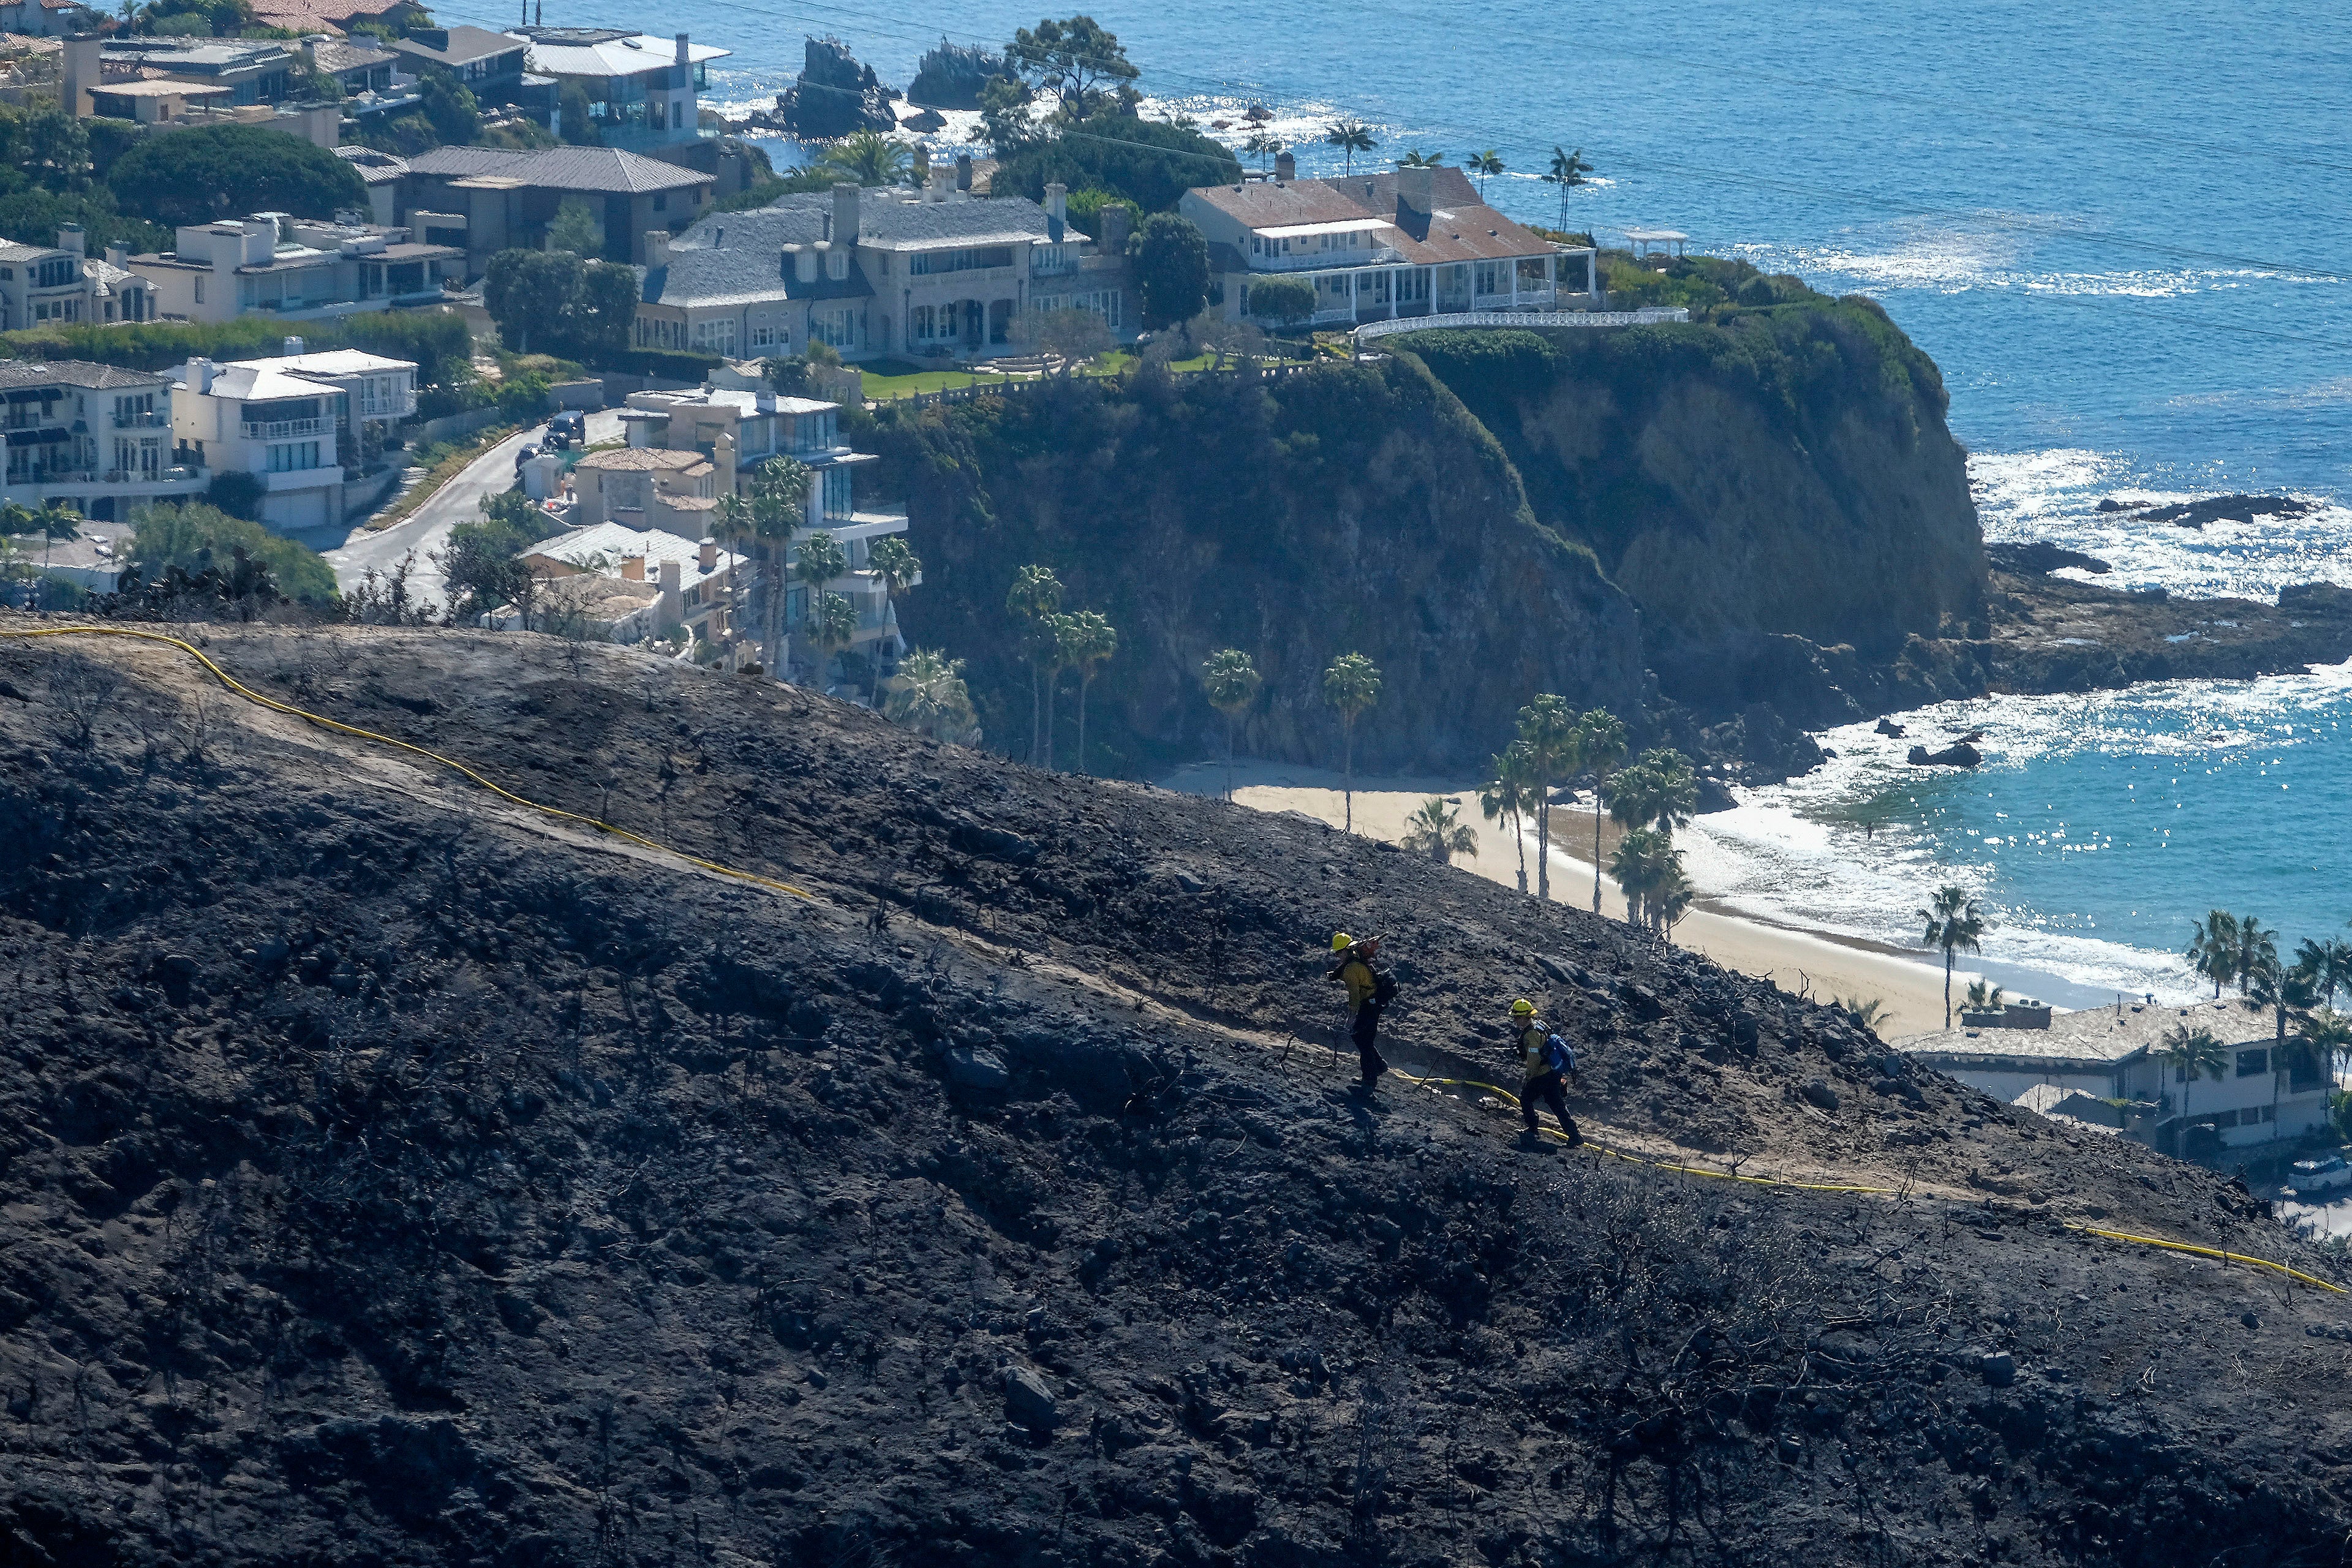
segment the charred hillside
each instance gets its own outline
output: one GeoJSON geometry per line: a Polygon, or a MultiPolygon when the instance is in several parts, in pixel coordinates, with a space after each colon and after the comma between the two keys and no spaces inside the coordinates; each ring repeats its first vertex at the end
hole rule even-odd
{"type": "Polygon", "coordinates": [[[2347,1510],[2347,1305],[2252,1270],[2086,1237],[2076,1220],[2331,1268],[2211,1174],[2038,1122],[1940,1079],[1905,1078],[1843,1016],[1587,917],[1305,822],[938,749],[801,691],[513,635],[250,630],[209,634],[208,652],[256,689],[460,757],[522,793],[797,885],[805,900],[736,882],[509,805],[424,760],[226,700],[155,646],[0,642],[0,1558],[29,1563],[1733,1563],[2334,1562],[2347,1510]],[[1386,933],[1404,987],[1391,1056],[1418,1073],[1494,1078],[1507,998],[1534,996],[1584,1053],[1577,1113],[1607,1148],[1897,1196],[1734,1184],[1517,1141],[1476,1091],[1353,1093],[1334,1058],[1323,945],[1339,927],[1386,933]]]}

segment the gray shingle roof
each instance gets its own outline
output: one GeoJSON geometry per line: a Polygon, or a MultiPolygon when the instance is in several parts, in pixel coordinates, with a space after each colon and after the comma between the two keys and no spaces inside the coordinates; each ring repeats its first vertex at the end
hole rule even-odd
{"type": "Polygon", "coordinates": [[[391,51],[341,40],[329,39],[311,46],[313,63],[318,70],[331,74],[365,68],[395,62],[399,57],[391,51]]]}
{"type": "Polygon", "coordinates": [[[713,184],[715,176],[617,149],[587,147],[563,147],[534,152],[520,152],[481,147],[442,147],[408,159],[409,171],[421,175],[460,178],[485,175],[516,179],[526,184],[553,189],[611,194],[639,194],[713,184]]]}
{"type": "Polygon", "coordinates": [[[528,48],[526,39],[468,26],[454,26],[446,29],[446,46],[435,48],[426,38],[412,36],[395,42],[392,47],[401,52],[453,68],[511,52],[520,53],[528,48]]]}
{"type": "Polygon", "coordinates": [[[168,377],[158,374],[134,371],[85,362],[49,362],[32,360],[0,361],[0,390],[58,384],[92,390],[153,387],[168,384],[168,377]]]}
{"type": "Polygon", "coordinates": [[[725,214],[723,220],[698,225],[671,247],[667,264],[644,270],[642,301],[677,307],[711,306],[761,299],[819,300],[872,297],[874,290],[853,257],[846,279],[801,281],[786,262],[782,245],[812,240],[820,230],[792,216],[782,222],[742,222],[765,218],[764,212],[725,214]]]}
{"type": "MultiPolygon", "coordinates": [[[[995,197],[944,202],[909,201],[875,192],[863,193],[859,205],[860,242],[887,247],[1045,242],[1053,238],[1045,213],[1038,204],[1021,197],[995,197]]],[[[803,193],[782,196],[765,211],[829,216],[834,198],[830,193],[803,193]]]]}

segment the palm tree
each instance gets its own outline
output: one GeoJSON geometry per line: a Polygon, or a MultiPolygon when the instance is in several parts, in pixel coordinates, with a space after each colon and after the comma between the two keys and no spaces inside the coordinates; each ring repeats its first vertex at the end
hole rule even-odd
{"type": "Polygon", "coordinates": [[[1064,588],[1051,567],[1034,564],[1022,567],[1005,599],[1007,613],[1018,625],[1024,655],[1031,666],[1033,694],[1033,735],[1031,763],[1036,765],[1044,755],[1044,701],[1041,683],[1044,666],[1041,658],[1052,638],[1051,622],[1059,606],[1064,588]]]}
{"type": "Polygon", "coordinates": [[[1612,855],[1610,868],[1628,902],[1628,921],[1664,936],[1689,901],[1692,890],[1682,867],[1683,852],[1673,848],[1670,833],[1643,826],[1626,833],[1612,855]]]}
{"type": "Polygon", "coordinates": [[[1443,797],[1432,796],[1408,816],[1401,847],[1409,853],[1425,854],[1438,865],[1448,865],[1455,854],[1475,858],[1479,851],[1475,831],[1461,822],[1455,807],[1443,797]]]}
{"type": "Polygon", "coordinates": [[[1556,143],[1548,173],[1541,177],[1548,183],[1556,184],[1559,196],[1559,230],[1566,233],[1568,195],[1570,190],[1588,183],[1584,176],[1592,172],[1592,166],[1582,158],[1580,148],[1571,152],[1563,151],[1556,143]]]}
{"type": "Polygon", "coordinates": [[[1563,698],[1545,692],[1518,712],[1517,742],[1525,748],[1530,772],[1538,828],[1538,898],[1549,901],[1549,809],[1553,781],[1573,773],[1581,763],[1578,745],[1578,721],[1563,698]]]}
{"type": "Polygon", "coordinates": [[[1378,145],[1366,127],[1356,121],[1341,121],[1333,123],[1326,132],[1325,142],[1342,150],[1345,156],[1342,174],[1352,174],[1352,155],[1359,151],[1370,153],[1378,145]]]}
{"type": "Polygon", "coordinates": [[[2273,1121],[2274,1124],[2286,1046],[2286,1024],[2290,1011],[2307,1009],[2316,1001],[2316,993],[2308,978],[2294,968],[2280,963],[2273,947],[2255,965],[2247,977],[2250,1000],[2274,1011],[2275,1029],[2271,1065],[2273,1086],[2273,1121]]]}
{"type": "Polygon", "coordinates": [[[1263,682],[1247,653],[1235,647],[1214,651],[1203,663],[1202,675],[1204,690],[1213,707],[1224,715],[1226,731],[1225,799],[1231,800],[1235,720],[1253,704],[1263,682]]]}
{"type": "MultiPolygon", "coordinates": [[[[814,619],[818,597],[824,594],[825,584],[844,575],[849,567],[845,551],[830,531],[815,529],[801,539],[792,572],[810,591],[809,608],[803,618],[803,626],[814,619]]],[[[855,611],[853,606],[850,633],[838,646],[845,647],[855,635],[855,611]]],[[[824,658],[819,659],[817,685],[824,688],[824,658]]]]}
{"type": "Polygon", "coordinates": [[[1925,922],[1922,940],[1925,946],[1942,948],[1946,962],[1944,994],[1946,1030],[1951,1027],[1951,979],[1958,952],[1979,952],[1979,938],[1989,927],[1979,904],[1958,886],[1948,885],[1936,890],[1929,907],[1917,912],[1925,922]]]}
{"type": "Polygon", "coordinates": [[[1102,664],[1117,653],[1118,640],[1116,627],[1098,611],[1085,611],[1063,618],[1057,631],[1066,643],[1062,652],[1067,663],[1077,670],[1080,682],[1080,703],[1078,718],[1077,772],[1086,773],[1086,725],[1088,688],[1102,664]]]}
{"type": "Polygon", "coordinates": [[[1842,1012],[1858,1027],[1874,1034],[1877,1033],[1880,1026],[1888,1020],[1884,999],[1856,996],[1833,998],[1833,1005],[1842,1012]]]}
{"type": "Polygon", "coordinates": [[[2215,1000],[2219,999],[2223,985],[2235,976],[2239,948],[2237,920],[2221,909],[2212,909],[2204,920],[2193,923],[2194,935],[2185,955],[2198,974],[2213,982],[2215,1000]]]}
{"type": "Polygon", "coordinates": [[[1443,165],[1443,155],[1427,153],[1418,149],[1412,149],[1398,160],[1399,167],[1437,167],[1443,165]]]}
{"type": "Polygon", "coordinates": [[[1492,822],[1508,814],[1512,822],[1512,837],[1518,854],[1518,889],[1524,896],[1528,890],[1524,831],[1525,816],[1534,804],[1531,763],[1524,743],[1515,741],[1505,752],[1490,759],[1487,781],[1481,786],[1480,802],[1483,814],[1492,822]]]}
{"type": "Polygon", "coordinates": [[[816,686],[821,691],[824,686],[824,669],[834,653],[850,645],[856,633],[856,611],[847,597],[840,594],[818,590],[812,593],[808,609],[801,623],[801,632],[818,650],[816,686]]]}
{"type": "Polygon", "coordinates": [[[1970,982],[1964,994],[1962,1007],[1963,1013],[1982,1013],[1999,1011],[2004,1005],[2004,987],[1979,978],[1970,982]]]}
{"type": "Polygon", "coordinates": [[[2199,1076],[2209,1076],[2218,1080],[2224,1079],[2229,1060],[2228,1049],[2208,1027],[2190,1028],[2185,1024],[2177,1024],[2166,1032],[2155,1055],[2158,1060],[2179,1072],[2183,1085],[2180,1108],[2181,1147],[2185,1148],[2189,1089],[2199,1076]]]}
{"type": "Polygon", "coordinates": [[[789,651],[784,634],[784,585],[793,534],[805,524],[814,474],[807,466],[790,457],[776,457],[753,470],[751,479],[753,535],[762,558],[761,576],[767,597],[763,657],[771,678],[781,683],[789,676],[789,651]]]}
{"type": "Polygon", "coordinates": [[[1611,817],[1630,827],[1651,826],[1670,837],[1675,828],[1686,826],[1696,806],[1696,782],[1687,758],[1672,748],[1655,748],[1643,753],[1635,763],[1621,772],[1607,794],[1611,817]]]}
{"type": "Polygon", "coordinates": [[[1357,720],[1376,702],[1381,681],[1380,671],[1366,656],[1352,652],[1338,657],[1322,675],[1323,699],[1338,712],[1343,730],[1345,794],[1344,826],[1352,832],[1352,734],[1357,720]]]}
{"type": "MultiPolygon", "coordinates": [[[[748,556],[752,540],[756,537],[756,525],[752,504],[740,494],[730,493],[718,499],[712,532],[718,542],[740,561],[748,556]]],[[[727,620],[730,632],[740,632],[740,571],[729,569],[727,620]]]]}
{"type": "Polygon", "coordinates": [[[869,131],[857,132],[825,150],[816,162],[816,170],[866,186],[887,186],[906,183],[912,166],[913,148],[907,142],[869,131]]]}
{"type": "Polygon", "coordinates": [[[944,731],[961,734],[970,729],[973,717],[969,694],[961,677],[963,661],[947,659],[939,650],[917,649],[902,661],[890,683],[893,689],[885,709],[887,717],[938,740],[944,731]]]}
{"type": "Polygon", "coordinates": [[[2299,945],[2294,968],[2332,1009],[2336,990],[2352,985],[2352,945],[2337,938],[2317,940],[2306,939],[2299,945]]]}
{"type": "Polygon", "coordinates": [[[1265,172],[1268,160],[1284,150],[1284,144],[1279,138],[1264,130],[1257,130],[1243,143],[1242,152],[1260,158],[1262,174],[1265,172]]]}
{"type": "Polygon", "coordinates": [[[1491,148],[1465,155],[1464,168],[1479,175],[1481,198],[1485,194],[1487,176],[1503,173],[1506,166],[1497,151],[1491,148]]]}
{"type": "Polygon", "coordinates": [[[2331,1079],[2340,1065],[2352,1058],[2352,1019],[2329,1008],[2315,1011],[2306,1016],[2299,1024],[2298,1032],[2307,1047],[2319,1053],[2331,1079]]]}
{"type": "Polygon", "coordinates": [[[2255,916],[2242,915],[2237,921],[2238,949],[2236,958],[2235,975],[2241,994],[2245,994],[2256,973],[2266,964],[2275,964],[2277,961],[2276,933],[2263,927],[2255,916]]]}
{"type": "Polygon", "coordinates": [[[1610,771],[1619,764],[1627,753],[1629,742],[1625,725],[1607,710],[1594,709],[1580,715],[1576,723],[1575,748],[1581,766],[1592,773],[1595,784],[1593,912],[1600,913],[1601,902],[1601,848],[1604,786],[1610,771]]]}
{"type": "MultiPolygon", "coordinates": [[[[878,577],[885,591],[886,602],[894,603],[919,579],[922,564],[902,536],[892,534],[877,539],[868,547],[868,566],[878,577]]],[[[873,685],[870,689],[869,703],[879,703],[880,662],[878,656],[873,662],[873,685]]]]}

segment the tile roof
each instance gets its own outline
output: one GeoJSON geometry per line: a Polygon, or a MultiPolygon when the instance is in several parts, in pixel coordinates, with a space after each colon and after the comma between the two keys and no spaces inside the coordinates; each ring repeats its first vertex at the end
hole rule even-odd
{"type": "Polygon", "coordinates": [[[37,246],[11,240],[0,240],[0,262],[27,262],[54,253],[54,247],[37,246]]]}
{"type": "Polygon", "coordinates": [[[312,45],[311,57],[316,69],[332,75],[358,69],[371,69],[376,66],[393,63],[399,58],[394,52],[362,44],[331,39],[312,45]]]}
{"type": "Polygon", "coordinates": [[[155,373],[139,372],[84,362],[50,362],[32,360],[0,361],[0,390],[49,384],[66,384],[86,389],[150,388],[167,384],[167,376],[155,373]]]}
{"type": "Polygon", "coordinates": [[[614,471],[687,471],[707,461],[700,453],[650,447],[626,447],[586,453],[579,460],[575,468],[614,471]]]}
{"type": "MultiPolygon", "coordinates": [[[[1194,188],[1188,196],[1255,230],[1375,218],[1391,226],[1374,232],[1374,243],[1394,247],[1405,263],[1425,265],[1549,255],[1556,247],[1486,204],[1460,169],[1441,166],[1431,171],[1431,212],[1426,216],[1399,202],[1395,171],[1282,183],[1269,181],[1194,188]]],[[[1333,266],[1348,264],[1335,256],[1333,266]]]]}
{"type": "Polygon", "coordinates": [[[2273,1022],[2267,1011],[2249,1007],[2236,998],[2215,1002],[2209,999],[2190,1004],[2095,1007],[2074,1012],[2054,1012],[2047,1030],[2001,1027],[1938,1031],[1903,1038],[1894,1043],[1902,1052],[1945,1055],[2019,1057],[2112,1062],[2158,1046],[2166,1033],[2176,1026],[2210,1029],[2227,1047],[2269,1043],[2274,1035],[2273,1022]]]}
{"type": "Polygon", "coordinates": [[[412,6],[415,0],[252,0],[252,9],[257,24],[284,27],[299,34],[345,30],[350,23],[358,19],[381,17],[412,6]]]}
{"type": "Polygon", "coordinates": [[[796,268],[788,267],[779,240],[771,245],[738,242],[742,226],[729,224],[725,246],[673,245],[667,264],[644,269],[641,294],[642,302],[677,307],[713,307],[761,300],[794,300],[868,298],[875,292],[854,257],[850,259],[845,279],[799,279],[796,268]]]}
{"type": "MultiPolygon", "coordinates": [[[[699,543],[663,530],[637,531],[609,521],[575,529],[529,546],[521,554],[577,566],[600,552],[615,561],[639,555],[647,560],[646,577],[657,584],[659,563],[676,560],[681,566],[681,588],[690,588],[736,567],[744,558],[724,550],[717,552],[713,572],[706,574],[699,570],[699,543]]],[[[666,498],[667,504],[676,508],[684,498],[666,498]]]]}
{"type": "Polygon", "coordinates": [[[563,147],[533,152],[520,152],[491,148],[451,146],[436,149],[408,159],[408,170],[421,175],[448,178],[491,176],[516,179],[525,185],[553,189],[613,194],[651,193],[715,184],[715,176],[617,149],[592,147],[563,147]]]}
{"type": "MultiPolygon", "coordinates": [[[[1037,243],[1053,239],[1049,221],[1042,206],[1023,197],[1011,196],[935,202],[905,199],[877,191],[860,193],[858,242],[885,248],[919,248],[930,246],[1037,243]]],[[[788,194],[762,211],[830,215],[834,205],[831,192],[788,194]]]]}

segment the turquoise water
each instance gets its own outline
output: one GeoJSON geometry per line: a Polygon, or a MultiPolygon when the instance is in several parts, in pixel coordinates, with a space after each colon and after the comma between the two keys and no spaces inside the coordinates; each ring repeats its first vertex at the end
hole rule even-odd
{"type": "MultiPolygon", "coordinates": [[[[1454,161],[1490,146],[1509,164],[1489,199],[1528,220],[1556,221],[1557,195],[1536,177],[1554,143],[1584,149],[1601,182],[1570,199],[1571,227],[1676,226],[1699,247],[1877,298],[1943,368],[1989,535],[2053,537],[2106,556],[2122,581],[2270,596],[2285,581],[2352,578],[2352,514],[2333,506],[2291,525],[2136,526],[2093,510],[2099,497],[2282,489],[2333,501],[2352,479],[2352,154],[2342,135],[2352,30],[2323,0],[2194,8],[2136,0],[2077,9],[2001,0],[1969,5],[1682,3],[1591,15],[1522,2],[1436,10],[1388,4],[1168,6],[1114,0],[1087,8],[1123,39],[1158,107],[1215,121],[1262,100],[1309,174],[1339,167],[1315,132],[1339,113],[1367,121],[1386,156],[1419,146],[1454,161]]],[[[2185,990],[2188,976],[2167,957],[2211,903],[2252,910],[2296,937],[2340,929],[2352,906],[2336,826],[2352,795],[2345,682],[2338,673],[2255,686],[1974,704],[1915,723],[1985,725],[1992,761],[1966,781],[1919,783],[1873,737],[1837,735],[1841,762],[1696,834],[1707,880],[1762,911],[1897,936],[1926,884],[1956,877],[1981,891],[2000,920],[1988,955],[2063,970],[2084,984],[2185,990]],[[1870,841],[1838,819],[1855,798],[1900,786],[1917,797],[1870,841]]],[[[683,0],[639,25],[727,46],[713,99],[761,103],[796,72],[804,33],[835,33],[896,84],[939,36],[998,43],[1045,9],[953,0],[912,14],[829,4],[683,0]]],[[[509,13],[441,4],[443,20],[504,26],[509,13]]],[[[619,21],[557,0],[549,23],[619,21]]]]}

